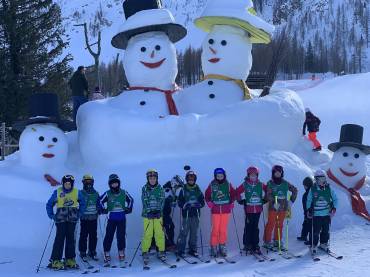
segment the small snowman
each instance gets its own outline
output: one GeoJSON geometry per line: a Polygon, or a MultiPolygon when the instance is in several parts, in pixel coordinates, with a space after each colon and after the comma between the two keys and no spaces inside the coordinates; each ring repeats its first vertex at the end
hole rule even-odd
{"type": "Polygon", "coordinates": [[[29,119],[15,124],[15,129],[22,131],[19,142],[19,149],[20,165],[35,169],[43,172],[46,179],[52,186],[60,184],[56,179],[49,175],[49,171],[64,167],[67,158],[68,150],[68,144],[66,136],[63,131],[68,129],[67,122],[60,119],[58,109],[58,100],[56,94],[48,93],[38,93],[31,96],[29,104],[29,119]]]}
{"type": "Polygon", "coordinates": [[[335,143],[331,143],[328,147],[334,154],[329,166],[327,173],[332,182],[336,185],[343,191],[347,193],[351,196],[352,205],[352,209],[354,213],[361,216],[370,221],[370,216],[366,208],[366,206],[359,192],[364,187],[366,176],[366,156],[370,154],[370,146],[364,145],[362,143],[364,130],[362,126],[351,124],[346,124],[341,127],[340,137],[340,141],[335,143]]]}
{"type": "Polygon", "coordinates": [[[183,26],[176,24],[173,16],[169,10],[162,8],[161,1],[157,0],[127,0],[123,3],[123,7],[126,19],[119,33],[112,38],[112,45],[117,48],[125,50],[123,62],[125,72],[129,85],[128,91],[122,92],[119,96],[112,99],[111,104],[113,107],[134,113],[145,115],[163,117],[167,115],[177,115],[178,113],[172,94],[179,89],[175,82],[177,74],[177,58],[174,43],[186,36],[187,31],[183,26]]]}
{"type": "Polygon", "coordinates": [[[269,43],[274,27],[260,18],[256,16],[252,1],[238,0],[214,0],[209,2],[201,17],[195,20],[195,25],[208,33],[202,45],[202,52],[201,59],[203,72],[205,76],[203,81],[183,91],[174,97],[180,114],[187,113],[194,113],[203,114],[219,111],[232,104],[246,100],[251,99],[251,94],[245,82],[252,66],[252,57],[251,52],[253,43],[269,43]]]}

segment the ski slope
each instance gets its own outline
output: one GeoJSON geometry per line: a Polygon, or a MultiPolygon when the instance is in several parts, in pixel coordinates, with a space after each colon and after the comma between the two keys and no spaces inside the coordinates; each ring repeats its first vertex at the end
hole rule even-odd
{"type": "MultiPolygon", "coordinates": [[[[183,276],[270,276],[368,276],[368,258],[370,254],[370,227],[351,213],[342,213],[339,207],[337,216],[333,219],[331,243],[332,250],[345,257],[341,262],[323,255],[320,262],[314,263],[308,254],[308,249],[295,239],[300,231],[302,218],[301,197],[303,190],[301,183],[303,178],[319,166],[324,168],[331,154],[325,148],[320,159],[310,152],[298,149],[296,153],[281,151],[268,152],[263,149],[255,149],[254,153],[241,149],[234,149],[223,156],[223,164],[228,174],[229,179],[235,187],[241,183],[247,165],[256,164],[262,169],[261,180],[267,181],[270,176],[268,169],[275,163],[282,163],[286,168],[286,178],[299,188],[299,195],[293,211],[293,217],[289,225],[289,248],[296,253],[303,253],[303,257],[299,259],[286,260],[275,255],[277,261],[259,263],[251,257],[240,257],[235,230],[232,220],[229,225],[229,242],[230,256],[238,260],[236,264],[217,265],[213,263],[209,264],[189,265],[180,262],[177,269],[168,269],[155,261],[150,272],[142,272],[141,260],[138,255],[131,269],[102,269],[98,276],[148,276],[154,273],[163,276],[171,276],[175,274],[183,276]]],[[[37,275],[35,271],[50,229],[50,220],[46,217],[45,204],[53,189],[42,179],[40,173],[20,167],[16,168],[12,167],[17,157],[17,153],[0,164],[0,206],[2,212],[0,218],[0,276],[71,276],[80,272],[51,272],[43,268],[37,275]]],[[[356,123],[365,127],[364,144],[370,145],[370,73],[350,75],[324,80],[313,85],[310,80],[298,81],[286,81],[277,83],[275,87],[294,88],[307,106],[321,119],[322,123],[318,137],[325,147],[332,142],[338,141],[340,126],[345,123],[356,123]]],[[[154,162],[144,162],[138,165],[126,165],[118,168],[102,169],[96,175],[96,188],[101,193],[107,189],[107,177],[110,173],[119,172],[130,193],[136,196],[133,214],[128,216],[127,229],[127,259],[131,258],[142,234],[141,211],[138,195],[145,180],[145,170],[154,166],[160,173],[159,181],[162,184],[176,174],[183,175],[182,166],[189,163],[199,174],[199,184],[204,188],[211,179],[212,170],[219,165],[217,154],[205,157],[200,154],[188,160],[174,159],[165,159],[154,162]]],[[[77,186],[80,187],[80,179],[87,168],[79,167],[80,162],[76,144],[70,149],[71,154],[68,163],[70,172],[77,176],[77,186]]],[[[203,243],[208,246],[210,227],[209,215],[205,207],[202,218],[203,243]]],[[[237,222],[238,236],[242,236],[244,217],[241,206],[236,205],[235,214],[237,222]]],[[[53,232],[42,265],[46,265],[51,252],[53,232]]],[[[178,207],[175,211],[176,237],[178,233],[179,212],[178,207]]],[[[368,157],[367,191],[369,190],[370,162],[368,157]]],[[[101,239],[99,231],[98,253],[101,254],[101,239]]],[[[111,252],[113,259],[116,255],[116,248],[114,244],[111,252]]],[[[73,142],[75,134],[68,134],[68,139],[73,142]]],[[[307,142],[302,139],[302,148],[307,148],[307,142]]],[[[106,218],[101,217],[100,221],[103,226],[106,218]]],[[[370,201],[369,196],[366,203],[369,208],[370,201]]],[[[260,231],[263,229],[261,218],[260,231]]],[[[208,254],[208,247],[203,250],[208,254]]],[[[170,261],[174,261],[173,257],[169,256],[170,261]]]]}

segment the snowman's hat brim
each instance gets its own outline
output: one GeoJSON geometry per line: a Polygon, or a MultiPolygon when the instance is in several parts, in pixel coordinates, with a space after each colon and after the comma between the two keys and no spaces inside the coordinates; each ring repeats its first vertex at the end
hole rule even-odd
{"type": "Polygon", "coordinates": [[[186,28],[179,24],[173,23],[168,23],[164,24],[161,24],[145,26],[125,31],[119,33],[113,37],[111,43],[113,47],[120,49],[126,49],[128,44],[129,39],[137,35],[149,32],[153,32],[157,31],[166,33],[169,38],[171,42],[175,43],[179,41],[186,36],[187,32],[186,28]]]}
{"type": "MultiPolygon", "coordinates": [[[[203,16],[196,19],[194,23],[196,26],[206,32],[210,32],[213,26],[218,25],[225,25],[232,26],[240,28],[244,30],[250,34],[250,39],[251,43],[260,43],[267,44],[271,42],[271,38],[272,36],[270,32],[261,28],[259,28],[250,23],[247,19],[242,19],[234,17],[222,16],[203,16]]],[[[259,18],[253,15],[249,15],[253,18],[259,18]]]]}
{"type": "Polygon", "coordinates": [[[335,142],[337,143],[332,143],[328,145],[328,149],[333,152],[334,152],[341,148],[342,147],[352,147],[360,150],[366,155],[370,155],[370,146],[365,145],[353,142],[335,142]]]}
{"type": "Polygon", "coordinates": [[[75,130],[74,125],[72,121],[63,120],[59,120],[55,118],[46,117],[40,116],[41,117],[36,117],[21,121],[15,122],[12,126],[13,129],[21,133],[28,126],[34,124],[54,124],[60,129],[64,131],[72,131],[74,128],[75,130]]]}

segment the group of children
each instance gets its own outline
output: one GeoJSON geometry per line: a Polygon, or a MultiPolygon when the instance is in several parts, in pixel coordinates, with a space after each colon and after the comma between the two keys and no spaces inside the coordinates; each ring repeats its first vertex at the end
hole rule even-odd
{"type": "MultiPolygon", "coordinates": [[[[151,248],[156,248],[159,259],[166,260],[166,251],[174,251],[178,257],[183,257],[188,243],[188,255],[198,257],[198,235],[202,208],[207,204],[211,212],[211,218],[210,253],[212,257],[227,257],[227,229],[230,215],[233,211],[235,201],[244,206],[245,222],[243,238],[244,250],[248,253],[261,254],[259,239],[259,222],[264,205],[268,204],[268,216],[264,232],[264,247],[268,249],[283,248],[281,241],[284,220],[297,196],[297,188],[284,179],[284,168],[276,164],[272,169],[271,179],[266,185],[259,180],[259,169],[253,166],[248,168],[243,183],[235,189],[228,179],[225,171],[222,167],[214,169],[214,177],[206,189],[204,195],[197,182],[197,174],[193,171],[187,171],[184,182],[177,176],[162,187],[158,182],[158,171],[149,169],[146,174],[146,183],[142,188],[141,198],[142,202],[143,234],[141,247],[144,264],[148,262],[151,248]],[[176,242],[174,236],[173,210],[177,204],[181,210],[181,225],[179,235],[176,242]]],[[[63,176],[61,187],[54,191],[46,206],[48,216],[55,221],[56,231],[50,266],[55,270],[78,267],[75,258],[75,240],[74,235],[77,222],[80,221],[79,253],[82,260],[89,258],[96,260],[97,232],[99,214],[107,214],[107,221],[103,245],[105,263],[111,262],[110,251],[113,239],[116,233],[119,261],[125,260],[126,236],[126,215],[132,212],[134,200],[127,191],[121,188],[120,178],[115,174],[111,174],[108,180],[109,190],[100,196],[94,188],[94,178],[88,174],[83,177],[83,187],[81,191],[74,187],[74,178],[70,175],[63,176]],[[65,261],[62,263],[63,249],[65,247],[65,261]],[[53,208],[56,204],[56,214],[53,208]]],[[[306,192],[303,197],[304,219],[302,234],[298,239],[308,242],[315,252],[319,241],[322,248],[328,247],[330,221],[336,210],[337,198],[328,185],[324,171],[317,171],[314,182],[309,177],[304,180],[306,192]],[[313,229],[313,240],[307,236],[313,229]]]]}

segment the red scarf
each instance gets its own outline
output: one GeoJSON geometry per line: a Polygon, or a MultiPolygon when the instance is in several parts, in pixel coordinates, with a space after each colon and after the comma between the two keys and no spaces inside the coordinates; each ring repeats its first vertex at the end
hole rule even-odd
{"type": "Polygon", "coordinates": [[[360,180],[357,183],[353,188],[349,188],[345,185],[332,173],[330,169],[327,172],[329,178],[332,180],[341,187],[350,193],[352,208],[352,209],[355,214],[360,216],[370,221],[370,215],[366,208],[366,205],[360,194],[357,190],[359,190],[364,184],[365,180],[365,176],[360,180]]]}
{"type": "Polygon", "coordinates": [[[161,92],[165,94],[166,100],[168,107],[170,116],[171,115],[179,115],[176,105],[173,99],[172,94],[176,92],[176,91],[180,89],[177,85],[176,83],[174,86],[175,88],[172,90],[163,90],[158,88],[152,87],[137,87],[139,86],[133,87],[129,87],[129,90],[136,90],[153,91],[157,91],[161,92]]]}

